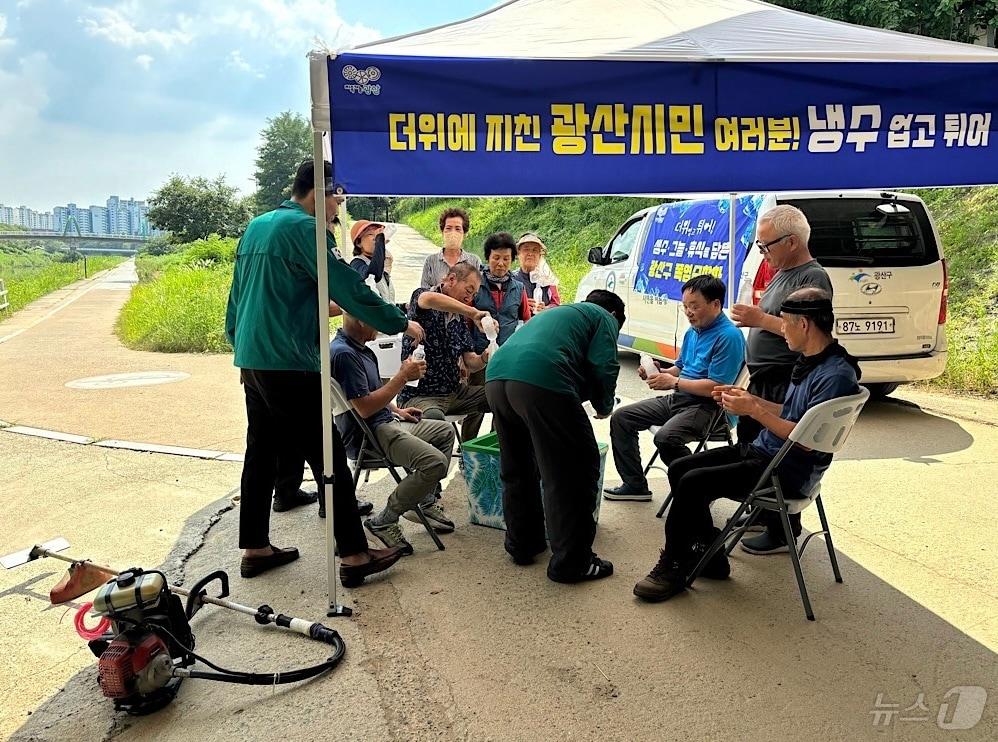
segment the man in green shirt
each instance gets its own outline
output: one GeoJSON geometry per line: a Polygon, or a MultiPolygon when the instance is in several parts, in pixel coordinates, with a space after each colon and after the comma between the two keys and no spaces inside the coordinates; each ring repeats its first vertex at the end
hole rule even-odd
{"type": "MultiPolygon", "coordinates": [[[[321,491],[323,477],[321,384],[315,243],[314,165],[310,159],[298,167],[290,200],[251,221],[238,246],[226,317],[226,334],[235,351],[234,364],[240,368],[248,417],[247,445],[241,482],[240,522],[241,576],[252,577],[298,558],[298,549],[273,547],[269,540],[269,516],[279,451],[297,450],[309,463],[321,491]]],[[[360,585],[365,576],[386,569],[402,555],[398,549],[370,550],[357,511],[355,493],[342,442],[334,427],[334,533],[341,559],[340,578],[345,587],[360,585]]],[[[408,321],[399,309],[383,301],[364,284],[357,273],[334,255],[334,244],[327,232],[328,296],[338,307],[386,334],[404,332],[421,339],[422,329],[408,321]]],[[[326,212],[335,213],[340,199],[334,193],[331,164],[324,165],[326,212]]]]}
{"type": "Polygon", "coordinates": [[[571,583],[611,576],[614,566],[591,551],[596,529],[593,513],[597,503],[600,457],[593,430],[582,404],[589,399],[600,419],[611,416],[619,367],[617,360],[617,337],[626,317],[622,300],[610,291],[598,290],[591,292],[584,302],[549,308],[514,333],[492,357],[486,371],[486,395],[493,414],[499,441],[504,515],[507,529],[505,547],[517,565],[529,565],[545,548],[545,523],[552,553],[546,574],[552,581],[571,583]]]}

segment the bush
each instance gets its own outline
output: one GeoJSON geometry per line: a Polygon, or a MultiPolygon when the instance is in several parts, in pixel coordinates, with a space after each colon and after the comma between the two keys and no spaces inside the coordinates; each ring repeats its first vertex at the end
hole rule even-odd
{"type": "Polygon", "coordinates": [[[165,352],[226,352],[232,350],[224,335],[224,320],[232,272],[231,266],[225,263],[206,268],[179,267],[159,273],[154,279],[143,282],[133,288],[132,294],[119,316],[117,327],[118,335],[128,347],[141,350],[165,352]]]}
{"type": "Polygon", "coordinates": [[[236,238],[223,238],[216,235],[211,235],[207,239],[194,241],[181,246],[182,263],[191,266],[199,265],[208,266],[234,262],[237,243],[236,238]]]}

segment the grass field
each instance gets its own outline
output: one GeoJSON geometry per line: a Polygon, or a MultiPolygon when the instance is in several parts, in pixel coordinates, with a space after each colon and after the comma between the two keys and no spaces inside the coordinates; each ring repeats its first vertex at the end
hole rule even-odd
{"type": "MultiPolygon", "coordinates": [[[[84,278],[84,265],[82,260],[75,262],[56,262],[50,255],[40,252],[18,254],[0,254],[0,277],[5,283],[8,293],[9,308],[0,313],[0,319],[19,310],[44,295],[84,278]]],[[[86,258],[89,276],[121,263],[123,259],[119,257],[94,256],[86,258]]]]}

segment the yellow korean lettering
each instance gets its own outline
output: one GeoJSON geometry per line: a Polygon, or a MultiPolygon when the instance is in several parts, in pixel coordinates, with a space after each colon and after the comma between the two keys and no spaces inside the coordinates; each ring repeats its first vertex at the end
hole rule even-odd
{"type": "Polygon", "coordinates": [[[389,118],[390,150],[412,150],[416,149],[415,129],[415,114],[411,113],[389,113],[389,118]]]}
{"type": "Polygon", "coordinates": [[[559,155],[578,155],[585,154],[588,148],[586,135],[589,124],[590,117],[582,103],[574,104],[551,104],[551,111],[553,121],[551,127],[553,153],[559,155]]]}
{"type": "Polygon", "coordinates": [[[704,143],[684,140],[683,135],[691,135],[695,138],[703,138],[703,106],[699,104],[690,106],[669,105],[670,146],[673,154],[704,154],[704,143]]]}

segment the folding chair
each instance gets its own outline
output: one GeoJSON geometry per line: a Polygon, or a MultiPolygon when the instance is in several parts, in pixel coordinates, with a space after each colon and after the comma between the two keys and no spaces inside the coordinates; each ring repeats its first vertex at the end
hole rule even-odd
{"type": "MultiPolygon", "coordinates": [[[[356,411],[346,398],[341,386],[335,379],[330,379],[333,415],[350,414],[362,432],[363,439],[356,460],[350,462],[353,473],[353,482],[356,489],[362,472],[369,474],[371,470],[387,469],[398,485],[402,480],[395,465],[390,462],[364,418],[356,411]]],[[[445,550],[444,545],[425,516],[421,504],[417,504],[413,510],[439,550],[445,550]]]]}
{"type": "MultiPolygon", "coordinates": [[[[719,405],[718,409],[712,419],[708,431],[701,439],[693,452],[694,455],[706,449],[708,442],[724,442],[729,446],[734,444],[732,423],[730,418],[719,405]]],[[[733,385],[747,390],[750,378],[748,367],[743,365],[733,385]]],[[[645,477],[653,467],[667,474],[666,468],[655,464],[659,456],[657,448],[644,470],[645,477]]],[[[657,518],[661,518],[671,503],[673,495],[670,491],[656,515],[657,518]]],[[[649,429],[653,436],[660,430],[662,426],[651,426],[649,429]]]]}
{"type": "Polygon", "coordinates": [[[811,538],[823,533],[836,583],[843,583],[820,494],[820,481],[801,499],[785,499],[776,468],[796,443],[808,449],[835,454],[843,447],[870,394],[868,389],[862,388],[858,394],[827,401],[810,408],[795,426],[787,441],[766,468],[751,492],[741,503],[714,542],[707,550],[694,569],[687,584],[691,586],[709,560],[723,547],[729,554],[748,529],[764,510],[779,513],[787,543],[795,544],[788,515],[801,512],[813,502],[817,505],[822,530],[808,534],[799,549],[792,545],[789,552],[807,620],[815,620],[805,585],[800,562],[800,558],[811,538]],[[741,516],[751,508],[751,512],[746,523],[739,527],[735,526],[741,516]]]}

